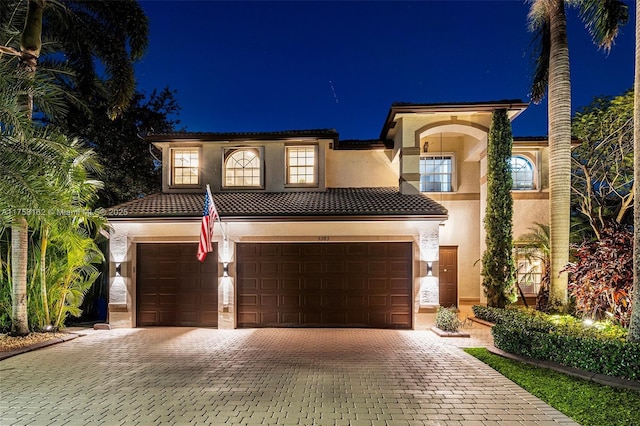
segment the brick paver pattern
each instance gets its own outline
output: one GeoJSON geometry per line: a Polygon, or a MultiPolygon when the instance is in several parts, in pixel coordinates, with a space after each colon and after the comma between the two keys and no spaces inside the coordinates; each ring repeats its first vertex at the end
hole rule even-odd
{"type": "Polygon", "coordinates": [[[428,331],[406,331],[351,329],[282,329],[226,330],[187,328],[151,328],[92,332],[78,339],[4,360],[0,364],[0,425],[171,425],[271,424],[312,425],[576,425],[572,421],[452,344],[428,331]]]}

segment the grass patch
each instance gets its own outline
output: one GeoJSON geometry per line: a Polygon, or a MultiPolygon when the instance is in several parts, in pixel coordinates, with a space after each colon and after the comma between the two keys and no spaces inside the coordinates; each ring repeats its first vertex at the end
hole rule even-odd
{"type": "Polygon", "coordinates": [[[501,357],[490,353],[484,348],[469,348],[464,350],[488,365],[529,392],[584,426],[621,425],[640,425],[640,392],[606,386],[539,367],[501,357]]]}

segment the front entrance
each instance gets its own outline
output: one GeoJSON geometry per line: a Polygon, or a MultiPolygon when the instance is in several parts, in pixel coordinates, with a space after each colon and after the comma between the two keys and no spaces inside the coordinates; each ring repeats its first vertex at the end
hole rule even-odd
{"type": "Polygon", "coordinates": [[[457,306],[457,300],[458,296],[457,287],[457,246],[441,246],[439,250],[439,305],[446,307],[457,306]]]}

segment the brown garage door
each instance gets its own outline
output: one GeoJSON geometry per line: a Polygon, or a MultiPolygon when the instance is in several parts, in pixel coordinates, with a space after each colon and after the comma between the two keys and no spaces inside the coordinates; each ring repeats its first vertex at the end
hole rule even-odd
{"type": "Polygon", "coordinates": [[[348,327],[411,328],[412,323],[411,272],[412,243],[284,243],[280,244],[237,244],[238,305],[237,323],[239,327],[348,327]]]}
{"type": "Polygon", "coordinates": [[[213,327],[217,326],[217,252],[210,253],[202,264],[196,258],[198,244],[137,244],[137,326],[190,326],[213,327]]]}

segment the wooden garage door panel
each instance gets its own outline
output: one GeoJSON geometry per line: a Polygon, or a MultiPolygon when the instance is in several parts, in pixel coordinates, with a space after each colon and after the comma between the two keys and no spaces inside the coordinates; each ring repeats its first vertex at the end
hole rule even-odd
{"type": "Polygon", "coordinates": [[[145,244],[137,244],[137,326],[190,326],[213,327],[217,326],[218,311],[217,270],[217,253],[210,253],[202,264],[196,258],[197,244],[145,244]]]}
{"type": "Polygon", "coordinates": [[[290,326],[411,328],[412,243],[307,243],[257,244],[241,243],[237,245],[238,299],[237,323],[239,327],[283,327],[290,326]]]}

